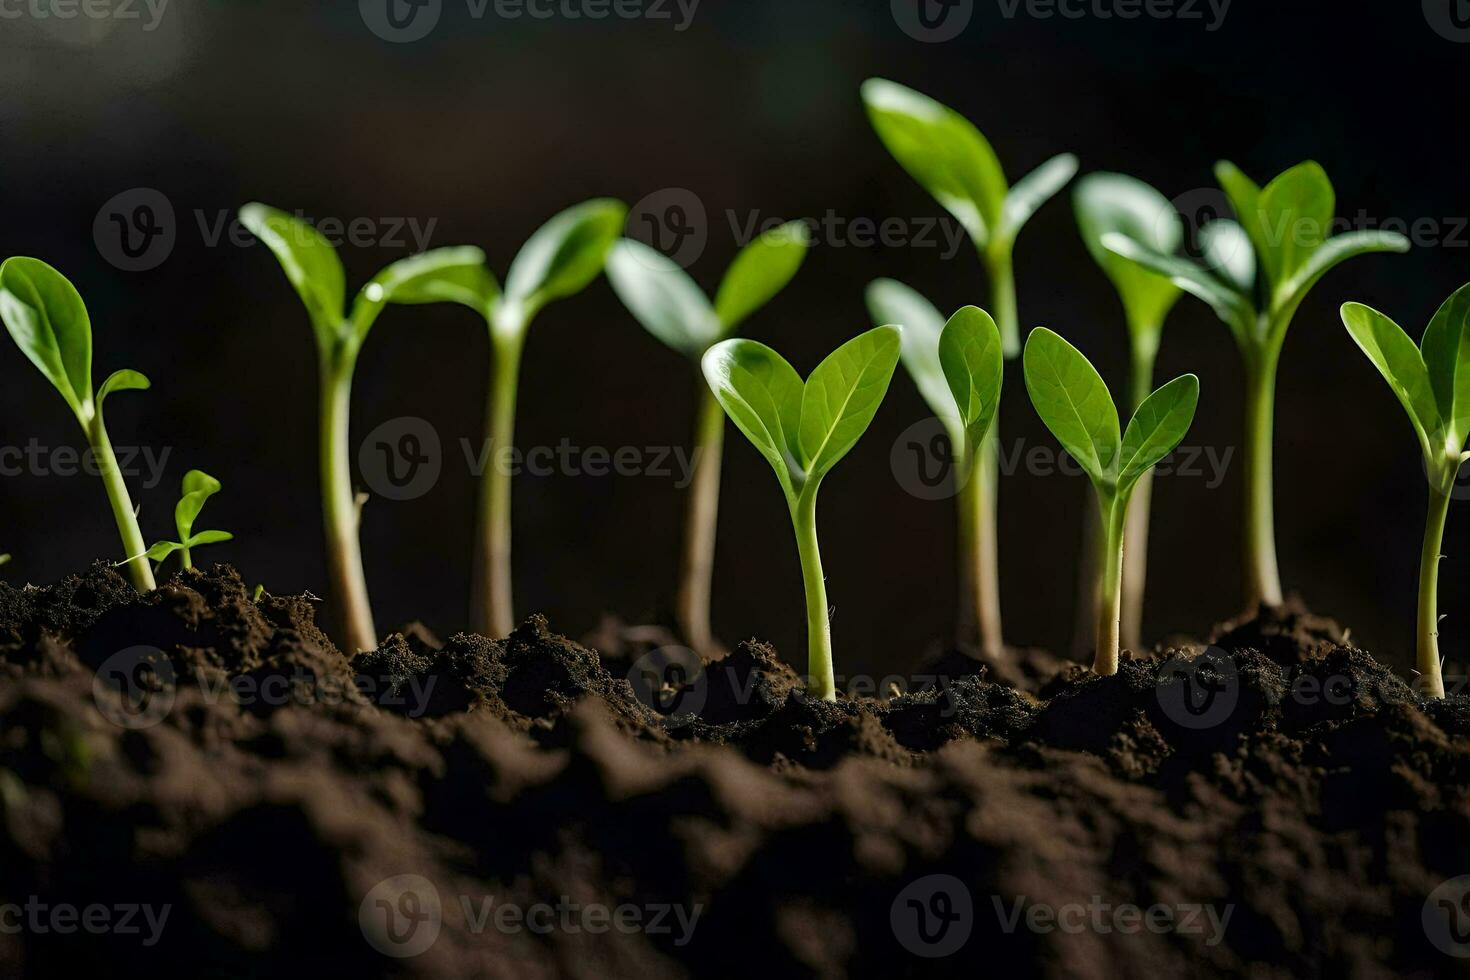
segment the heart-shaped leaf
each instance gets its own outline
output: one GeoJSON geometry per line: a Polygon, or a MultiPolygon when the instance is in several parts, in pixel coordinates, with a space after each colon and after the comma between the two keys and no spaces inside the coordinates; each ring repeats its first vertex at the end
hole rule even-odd
{"type": "Polygon", "coordinates": [[[1140,180],[1117,173],[1093,173],[1080,180],[1074,193],[1074,209],[1081,234],[1089,252],[1113,284],[1120,297],[1130,329],[1136,333],[1157,331],[1182,293],[1170,276],[1163,275],[1104,246],[1103,239],[1108,233],[1119,234],[1164,255],[1173,256],[1183,244],[1184,226],[1173,204],[1159,192],[1140,180]]]}
{"type": "Polygon", "coordinates": [[[1065,449],[1087,473],[1101,493],[1112,491],[1120,450],[1121,436],[1117,411],[1105,383],[1084,355],[1056,333],[1045,328],[1035,328],[1027,339],[1023,356],[1023,369],[1026,386],[1032,402],[1043,422],[1065,449]]]}
{"type": "Polygon", "coordinates": [[[871,423],[886,393],[899,361],[901,346],[901,330],[896,326],[886,325],[869,330],[844,344],[822,361],[807,380],[802,395],[799,435],[799,444],[809,479],[819,479],[848,453],[871,423]]]}
{"type": "Polygon", "coordinates": [[[739,253],[724,277],[716,296],[715,309],[725,333],[731,332],[753,313],[765,305],[789,284],[802,264],[810,244],[810,232],[804,222],[790,222],[759,236],[739,253]]]}
{"type": "Polygon", "coordinates": [[[330,351],[343,331],[346,300],[345,272],[334,248],[312,225],[283,211],[258,203],[250,203],[240,209],[240,222],[273,252],[307,309],[322,350],[330,351]]]}
{"type": "Polygon", "coordinates": [[[1119,490],[1126,494],[1145,473],[1176,448],[1192,424],[1198,403],[1199,381],[1195,375],[1187,374],[1176,378],[1157,389],[1142,402],[1132,417],[1123,436],[1122,453],[1119,465],[1119,490]]]}
{"type": "Polygon", "coordinates": [[[84,424],[89,421],[93,408],[91,326],[86,306],[77,290],[59,271],[38,259],[14,256],[0,264],[0,316],[11,336],[26,356],[53,385],[84,424]]]}
{"type": "Polygon", "coordinates": [[[607,254],[621,233],[628,209],[621,202],[609,199],[595,199],[565,210],[548,221],[524,245],[514,260],[508,274],[502,304],[507,310],[497,320],[497,327],[513,331],[521,331],[548,302],[577,293],[590,284],[603,269],[607,254]]]}
{"type": "Polygon", "coordinates": [[[623,303],[648,332],[666,345],[687,356],[698,357],[723,334],[722,325],[706,295],[682,268],[670,258],[640,242],[623,238],[612,247],[607,260],[607,272],[611,285],[623,303]]]}
{"type": "MultiPolygon", "coordinates": [[[[1441,418],[1429,372],[1419,349],[1405,331],[1389,317],[1363,304],[1349,302],[1341,308],[1342,320],[1350,335],[1383,376],[1407,413],[1419,439],[1426,460],[1433,460],[1435,452],[1433,442],[1443,438],[1441,418]]],[[[1466,348],[1458,346],[1457,353],[1466,348]]]]}
{"type": "Polygon", "coordinates": [[[998,326],[990,315],[976,306],[961,308],[945,325],[939,341],[939,359],[966,434],[967,453],[977,451],[996,417],[1003,382],[1004,362],[1002,343],[998,326]]]}

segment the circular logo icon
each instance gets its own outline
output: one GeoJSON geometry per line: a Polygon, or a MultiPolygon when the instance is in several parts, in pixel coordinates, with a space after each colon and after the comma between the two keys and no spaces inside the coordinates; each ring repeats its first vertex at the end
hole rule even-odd
{"type": "Polygon", "coordinates": [[[170,201],[162,192],[153,188],[141,187],[124,191],[112,197],[99,209],[93,224],[94,241],[100,255],[113,266],[123,271],[136,272],[151,270],[162,264],[172,252],[176,242],[177,230],[174,210],[170,201]]]}
{"type": "Polygon", "coordinates": [[[360,15],[370,31],[381,39],[393,43],[409,43],[423,39],[431,33],[437,25],[442,12],[442,0],[359,0],[360,15]]]}
{"type": "Polygon", "coordinates": [[[630,210],[626,226],[628,234],[662,253],[679,266],[686,269],[699,259],[708,244],[709,233],[707,212],[702,201],[693,191],[683,188],[666,188],[645,196],[630,210]]]}
{"type": "Polygon", "coordinates": [[[1437,33],[1448,40],[1459,43],[1470,43],[1470,3],[1465,0],[1422,0],[1424,14],[1431,28],[1437,33]]]}
{"type": "Polygon", "coordinates": [[[702,658],[693,649],[672,645],[658,648],[637,659],[628,672],[627,678],[638,699],[647,706],[670,721],[687,721],[699,715],[706,702],[708,694],[708,679],[702,658]]]}
{"type": "MultiPolygon", "coordinates": [[[[1238,259],[1237,250],[1251,248],[1249,241],[1245,236],[1229,236],[1205,232],[1212,223],[1222,219],[1232,219],[1234,215],[1228,196],[1219,188],[1205,187],[1184,192],[1173,199],[1172,203],[1183,224],[1186,250],[1216,272],[1224,272],[1238,259]]],[[[1159,228],[1158,239],[1166,241],[1168,229],[1159,228]]],[[[1174,216],[1165,214],[1160,220],[1172,222],[1174,216]]]]}
{"type": "Polygon", "coordinates": [[[171,662],[161,649],[150,646],[134,646],[110,655],[97,669],[92,684],[93,697],[98,710],[107,720],[120,727],[134,730],[152,727],[164,719],[172,708],[176,697],[176,674],[171,662]]]}
{"type": "Polygon", "coordinates": [[[890,453],[890,466],[895,479],[906,492],[920,500],[938,500],[952,498],[962,489],[968,476],[956,464],[956,453],[946,424],[936,416],[911,424],[895,440],[890,453]]]}
{"type": "Polygon", "coordinates": [[[414,957],[428,950],[438,938],[442,924],[442,908],[439,894],[433,883],[423,876],[412,874],[400,874],[384,880],[372,888],[364,898],[359,911],[359,923],[365,939],[378,952],[394,958],[414,957]]]}
{"type": "Polygon", "coordinates": [[[974,0],[890,0],[893,19],[904,33],[916,40],[927,43],[941,43],[955,39],[967,28],[974,14],[974,0]]]}
{"type": "Polygon", "coordinates": [[[1225,650],[1211,646],[1195,657],[1176,655],[1164,663],[1159,670],[1157,695],[1162,712],[1177,725],[1190,730],[1204,730],[1225,722],[1233,713],[1239,698],[1240,682],[1235,662],[1225,650]]]}
{"type": "Polygon", "coordinates": [[[974,925],[973,901],[968,888],[959,878],[946,874],[932,874],[912,882],[895,897],[890,909],[890,922],[895,936],[901,945],[912,954],[926,958],[941,958],[955,953],[967,942],[974,925]]]}
{"type": "Polygon", "coordinates": [[[442,471],[442,448],[437,430],[424,418],[405,416],[388,420],[371,431],[360,446],[358,462],[364,481],[377,495],[394,500],[416,499],[429,492],[437,483],[442,471]]]}
{"type": "Polygon", "coordinates": [[[1462,875],[1443,882],[1432,891],[1425,902],[1421,914],[1422,924],[1428,938],[1434,946],[1447,955],[1459,958],[1470,957],[1470,875],[1462,875]]]}

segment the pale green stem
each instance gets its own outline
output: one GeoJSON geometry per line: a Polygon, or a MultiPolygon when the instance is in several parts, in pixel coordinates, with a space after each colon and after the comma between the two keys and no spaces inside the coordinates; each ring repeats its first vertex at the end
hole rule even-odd
{"type": "Polygon", "coordinates": [[[1098,675],[1107,676],[1116,674],[1118,670],[1120,646],[1121,593],[1126,516],[1129,500],[1125,498],[1099,496],[1100,515],[1105,531],[1102,569],[1098,592],[1094,670],[1098,675]]]}
{"type": "MultiPolygon", "coordinates": [[[[1443,537],[1451,496],[1450,491],[1440,489],[1442,483],[1431,480],[1428,511],[1420,561],[1417,624],[1417,670],[1422,679],[1423,691],[1428,697],[1441,698],[1445,696],[1437,638],[1438,632],[1437,593],[1438,573],[1443,537]]],[[[1453,487],[1454,470],[1450,469],[1448,486],[1453,487]]]]}
{"type": "Polygon", "coordinates": [[[1269,342],[1265,348],[1246,357],[1246,393],[1244,447],[1244,557],[1247,605],[1279,606],[1283,600],[1275,547],[1272,464],[1274,400],[1279,348],[1269,342]]]}
{"type": "Polygon", "coordinates": [[[119,466],[99,407],[86,427],[88,439],[93,450],[126,555],[131,556],[125,564],[134,587],[142,593],[156,589],[156,582],[146,554],[147,546],[144,541],[126,483],[119,466]]]}
{"type": "Polygon", "coordinates": [[[182,548],[180,552],[182,567],[185,571],[193,568],[190,548],[182,548]]]}
{"type": "Polygon", "coordinates": [[[349,448],[351,388],[355,362],[355,352],[341,352],[324,360],[320,386],[320,474],[325,524],[329,576],[342,638],[349,654],[376,649],[377,639],[365,577],[359,537],[361,509],[352,485],[349,448]]]}
{"type": "Polygon", "coordinates": [[[998,481],[998,451],[997,426],[993,424],[979,447],[970,447],[961,461],[965,471],[956,476],[964,481],[958,495],[960,542],[960,638],[977,637],[982,653],[994,659],[1004,655],[999,597],[997,550],[996,492],[998,481]]]}
{"type": "Polygon", "coordinates": [[[686,640],[695,650],[706,651],[713,645],[710,612],[720,486],[725,413],[709,386],[701,384],[702,394],[696,422],[694,449],[694,467],[688,500],[680,582],[676,613],[679,625],[686,640]]]}
{"type": "MultiPolygon", "coordinates": [[[[1140,478],[1133,490],[1127,518],[1127,537],[1129,547],[1125,555],[1122,584],[1122,598],[1120,640],[1123,647],[1137,651],[1142,645],[1142,620],[1147,568],[1151,497],[1153,472],[1149,471],[1140,478]]],[[[1130,326],[1130,333],[1134,338],[1129,382],[1131,411],[1135,412],[1152,391],[1157,342],[1149,339],[1158,336],[1158,329],[1135,324],[1130,326]]]]}
{"type": "Polygon", "coordinates": [[[816,521],[816,486],[814,482],[805,487],[791,508],[803,577],[808,627],[808,691],[812,696],[831,701],[836,700],[836,691],[828,603],[818,544],[816,521]]]}
{"type": "Polygon", "coordinates": [[[479,508],[479,546],[475,558],[473,617],[476,630],[486,636],[505,637],[514,627],[511,557],[511,468],[501,463],[514,444],[516,402],[523,337],[521,333],[505,336],[492,333],[494,362],[490,390],[488,394],[486,428],[489,438],[486,469],[482,475],[479,508]]]}
{"type": "Polygon", "coordinates": [[[989,278],[992,309],[990,311],[1000,331],[1004,355],[1008,359],[1017,356],[1021,349],[1021,344],[1017,296],[1012,253],[1009,247],[1003,249],[987,248],[983,254],[989,278]]]}

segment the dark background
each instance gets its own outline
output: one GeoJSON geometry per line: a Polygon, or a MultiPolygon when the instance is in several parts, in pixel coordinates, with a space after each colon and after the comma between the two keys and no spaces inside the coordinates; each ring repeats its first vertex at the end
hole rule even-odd
{"type": "MultiPolygon", "coordinates": [[[[1285,349],[1278,412],[1278,536],[1284,582],[1399,667],[1409,661],[1425,487],[1415,441],[1401,408],[1341,327],[1335,310],[1347,298],[1384,308],[1417,337],[1438,303],[1467,278],[1463,155],[1454,110],[1470,48],[1437,34],[1418,3],[1344,5],[1235,0],[1219,31],[1198,20],[1004,17],[996,0],[981,0],[958,40],[926,44],[899,30],[887,0],[703,0],[688,31],[667,20],[476,19],[452,0],[428,39],[392,45],[367,30],[356,3],[172,1],[153,32],[141,22],[0,18],[0,255],[32,254],[58,265],[80,286],[95,319],[97,379],[124,365],[151,375],[156,388],[109,404],[114,442],[172,447],[163,484],[134,490],[148,538],[170,536],[178,479],[197,466],[224,481],[203,522],[239,535],[201,559],[228,559],[273,591],[326,591],[316,475],[316,357],[305,313],[274,260],[260,245],[209,244],[201,229],[253,198],[316,217],[435,220],[431,245],[481,244],[501,277],[522,240],[557,209],[595,195],[637,201],[668,187],[694,190],[708,211],[708,246],[691,270],[711,290],[737,247],[728,216],[924,219],[942,212],[879,146],[860,107],[859,82],[876,74],[915,86],[965,113],[990,137],[1012,181],[1058,151],[1076,151],[1084,168],[1129,171],[1173,196],[1212,185],[1211,164],[1229,156],[1260,181],[1307,157],[1318,158],[1336,183],[1340,216],[1432,221],[1440,244],[1355,260],[1327,277],[1300,311],[1285,349]],[[105,202],[136,187],[160,190],[174,208],[175,246],[153,270],[119,271],[92,226],[105,202]]],[[[474,490],[457,441],[479,438],[489,348],[482,323],[460,308],[389,309],[368,341],[357,373],[353,441],[398,415],[428,418],[445,442],[444,475],[424,498],[369,503],[362,540],[380,629],[419,617],[446,634],[465,624],[474,490]]],[[[953,614],[953,506],[908,495],[889,469],[898,434],[929,412],[901,373],[870,432],[824,485],[820,524],[841,671],[905,665],[948,632],[953,614]]],[[[520,477],[515,486],[517,606],[579,636],[607,610],[635,620],[656,614],[671,595],[684,497],[668,477],[520,477]]],[[[692,368],[643,332],[602,282],[547,309],[531,329],[520,396],[520,445],[667,446],[686,441],[697,380],[692,368]]],[[[795,284],[746,328],[808,372],[826,352],[868,325],[862,287],[882,274],[909,281],[947,310],[986,298],[974,251],[854,245],[850,233],[823,232],[795,284]]],[[[715,628],[725,639],[766,636],[799,661],[804,639],[800,576],[788,517],[769,467],[731,427],[717,569],[715,628]]],[[[1146,632],[1201,631],[1239,608],[1239,460],[1219,489],[1183,476],[1158,482],[1146,632]]],[[[1084,481],[1019,473],[1002,484],[1002,574],[1008,639],[1066,649],[1070,640],[1084,481]]],[[[1126,346],[1117,299],[1079,241],[1066,198],[1045,207],[1021,236],[1016,254],[1023,327],[1046,324],[1078,343],[1120,391],[1126,346]]],[[[0,478],[0,550],[14,553],[10,581],[49,582],[119,548],[98,480],[30,473],[0,478]]],[[[1239,443],[1241,364],[1227,331],[1202,304],[1185,297],[1167,324],[1158,375],[1198,372],[1204,396],[1190,443],[1224,449],[1239,443]]],[[[0,444],[82,445],[64,403],[7,341],[0,345],[0,444]]],[[[1470,653],[1467,512],[1452,511],[1440,589],[1445,653],[1470,653]]],[[[1006,439],[1050,446],[1012,365],[1003,413],[1006,439]]],[[[343,247],[351,288],[411,247],[343,247]]]]}

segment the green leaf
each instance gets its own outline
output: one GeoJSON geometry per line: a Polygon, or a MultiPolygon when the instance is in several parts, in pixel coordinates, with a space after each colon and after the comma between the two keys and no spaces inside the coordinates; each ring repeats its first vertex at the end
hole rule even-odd
{"type": "Polygon", "coordinates": [[[330,351],[343,330],[346,301],[345,273],[333,246],[310,224],[280,210],[258,203],[250,203],[240,209],[240,222],[273,252],[307,309],[322,350],[330,351]]]}
{"type": "Polygon", "coordinates": [[[902,167],[963,225],[977,245],[984,246],[1001,227],[1008,187],[1001,165],[989,143],[970,122],[950,108],[911,89],[876,77],[863,83],[862,94],[871,123],[882,142],[902,167]]]}
{"type": "Polygon", "coordinates": [[[127,368],[113,373],[103,382],[96,399],[99,411],[108,396],[114,392],[126,390],[150,390],[151,382],[144,374],[127,368]]]}
{"type": "Polygon", "coordinates": [[[1170,276],[1163,275],[1107,248],[1103,243],[1104,236],[1114,232],[1169,257],[1178,252],[1184,237],[1183,224],[1173,204],[1150,185],[1123,174],[1094,172],[1081,180],[1074,193],[1074,209],[1082,237],[1091,255],[1112,282],[1122,302],[1131,330],[1154,330],[1160,326],[1182,293],[1170,276]]]}
{"type": "Polygon", "coordinates": [[[153,545],[145,552],[145,556],[152,561],[161,562],[174,553],[183,549],[184,545],[174,542],[161,541],[153,545]]]}
{"type": "Polygon", "coordinates": [[[191,536],[187,543],[187,547],[191,549],[198,546],[232,541],[234,537],[232,533],[216,530],[207,530],[191,536]]]}
{"type": "Polygon", "coordinates": [[[1271,181],[1260,193],[1257,204],[1266,246],[1262,252],[1270,283],[1274,287],[1286,282],[1305,266],[1310,258],[1329,238],[1336,207],[1335,193],[1325,171],[1314,161],[1307,161],[1288,170],[1271,181]]]}
{"type": "Polygon", "coordinates": [[[820,478],[848,453],[871,423],[886,393],[899,361],[902,331],[898,326],[886,325],[872,329],[845,343],[821,362],[806,381],[801,400],[799,443],[802,458],[810,479],[820,478]]]}
{"type": "Polygon", "coordinates": [[[1220,161],[1215,168],[1216,178],[1235,211],[1238,223],[1242,226],[1258,254],[1265,255],[1270,246],[1260,207],[1261,188],[1230,161],[1220,161]]]}
{"type": "Polygon", "coordinates": [[[1079,165],[1078,158],[1069,152],[1055,156],[1021,179],[1011,188],[1004,201],[1001,223],[1002,237],[1013,241],[1021,229],[1040,208],[1060,191],[1076,175],[1079,165]]]}
{"type": "Polygon", "coordinates": [[[1431,444],[1431,436],[1439,432],[1442,423],[1429,373],[1419,349],[1405,331],[1389,317],[1363,304],[1350,302],[1341,307],[1342,320],[1350,335],[1383,376],[1406,411],[1415,429],[1426,459],[1432,459],[1435,454],[1431,444]]]}
{"type": "Polygon", "coordinates": [[[1122,454],[1119,466],[1119,489],[1125,493],[1150,469],[1176,448],[1187,433],[1195,416],[1199,393],[1199,380],[1194,374],[1187,374],[1176,378],[1156,390],[1143,401],[1130,421],[1123,437],[1122,454]]]}
{"type": "Polygon", "coordinates": [[[92,411],[93,392],[91,377],[92,345],[90,321],[84,302],[74,286],[59,272],[39,259],[14,256],[0,264],[0,316],[12,338],[27,357],[57,389],[80,420],[87,421],[92,411]]]}
{"type": "Polygon", "coordinates": [[[723,334],[722,326],[706,295],[679,265],[663,254],[638,241],[622,238],[609,252],[606,265],[609,281],[623,303],[646,330],[661,342],[687,356],[697,357],[723,334]]]}
{"type": "Polygon", "coordinates": [[[805,223],[799,221],[785,224],[758,237],[739,253],[724,277],[716,296],[715,309],[726,333],[732,331],[750,315],[768,303],[792,280],[806,256],[810,243],[810,233],[805,223]]]}
{"type": "Polygon", "coordinates": [[[790,503],[794,502],[805,477],[798,446],[803,390],[802,379],[791,365],[774,350],[755,341],[737,338],[720,342],[709,349],[702,358],[702,371],[716,398],[732,420],[773,467],[790,503]]]}
{"type": "Polygon", "coordinates": [[[976,307],[968,306],[958,311],[944,327],[939,343],[939,359],[966,432],[967,452],[978,450],[993,422],[997,411],[1003,382],[1004,358],[999,328],[990,314],[976,307]]]}
{"type": "Polygon", "coordinates": [[[573,207],[553,217],[526,242],[512,263],[502,300],[514,314],[502,317],[502,324],[523,328],[548,302],[578,293],[591,283],[602,270],[608,252],[621,233],[628,209],[621,202],[609,199],[596,199],[573,207]]]}
{"type": "Polygon", "coordinates": [[[1246,342],[1254,337],[1256,316],[1250,301],[1233,287],[1190,260],[1160,253],[1124,235],[1116,233],[1108,233],[1103,236],[1103,244],[1111,251],[1169,277],[1177,286],[1206,302],[1231,329],[1239,341],[1246,342]]]}
{"type": "Polygon", "coordinates": [[[1244,295],[1249,296],[1254,292],[1256,280],[1256,257],[1248,235],[1239,223],[1228,219],[1217,219],[1203,226],[1200,230],[1201,243],[1205,259],[1209,266],[1229,284],[1244,295]]]}
{"type": "Polygon", "coordinates": [[[194,523],[207,500],[221,490],[220,482],[203,471],[191,470],[185,475],[182,486],[182,494],[175,511],[176,528],[182,542],[188,539],[194,523]]]}
{"type": "Polygon", "coordinates": [[[411,305],[445,302],[460,304],[486,316],[499,295],[499,286],[485,264],[485,255],[481,249],[469,245],[434,249],[396,261],[382,270],[361,289],[354,303],[352,319],[360,336],[365,335],[383,306],[389,303],[411,305]]]}
{"type": "MultiPolygon", "coordinates": [[[[939,353],[940,339],[945,326],[944,316],[922,294],[893,279],[880,279],[870,283],[866,291],[866,303],[875,325],[889,323],[902,325],[901,361],[931,411],[948,426],[956,422],[954,398],[944,374],[939,353]]],[[[951,433],[957,449],[961,442],[962,426],[956,425],[951,433]]]]}
{"type": "Polygon", "coordinates": [[[1027,338],[1023,358],[1023,369],[1026,386],[1032,402],[1043,422],[1071,456],[1079,463],[1102,492],[1111,488],[1120,451],[1120,426],[1115,406],[1103,380],[1084,355],[1056,333],[1039,326],[1027,338]]]}
{"type": "Polygon", "coordinates": [[[1331,269],[1349,259],[1360,255],[1385,252],[1406,253],[1410,246],[1408,239],[1398,233],[1378,231],[1361,231],[1347,233],[1333,238],[1311,255],[1300,270],[1278,290],[1278,307],[1294,306],[1331,269]]]}
{"type": "Polygon", "coordinates": [[[1466,325],[1470,317],[1470,283],[1456,291],[1439,308],[1425,332],[1420,347],[1448,443],[1455,448],[1463,446],[1470,429],[1470,328],[1466,325]]]}

